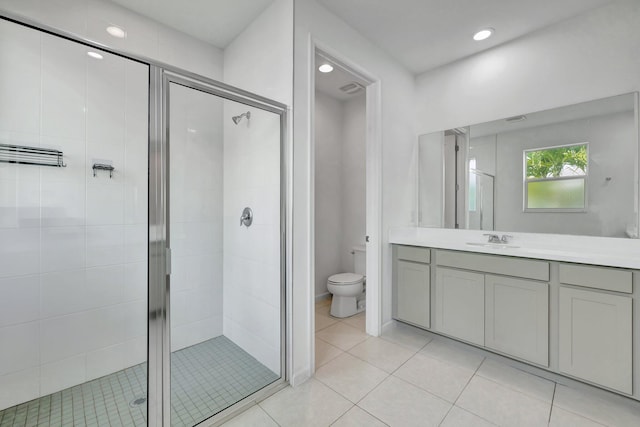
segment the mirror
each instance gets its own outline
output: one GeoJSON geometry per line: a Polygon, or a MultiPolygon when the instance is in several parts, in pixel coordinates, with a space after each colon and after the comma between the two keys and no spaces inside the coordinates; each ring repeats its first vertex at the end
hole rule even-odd
{"type": "Polygon", "coordinates": [[[638,93],[632,93],[474,125],[419,136],[419,162],[418,221],[420,227],[431,227],[638,238],[638,93]]]}

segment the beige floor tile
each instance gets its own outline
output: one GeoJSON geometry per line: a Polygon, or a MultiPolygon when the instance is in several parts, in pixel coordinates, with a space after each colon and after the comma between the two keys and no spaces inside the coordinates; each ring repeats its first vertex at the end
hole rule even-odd
{"type": "Polygon", "coordinates": [[[315,330],[316,332],[326,328],[339,322],[335,319],[321,314],[316,313],[315,318],[315,330]]]}
{"type": "Polygon", "coordinates": [[[414,355],[415,351],[409,349],[377,337],[372,337],[352,348],[349,353],[389,373],[393,372],[414,355]]]}
{"type": "Polygon", "coordinates": [[[532,426],[546,426],[549,419],[551,404],[531,397],[479,376],[474,376],[457,401],[456,405],[498,425],[523,427],[532,426]]]}
{"type": "Polygon", "coordinates": [[[419,350],[432,339],[432,335],[428,332],[399,322],[395,322],[386,328],[380,336],[383,339],[403,346],[415,351],[419,350]]]}
{"type": "Polygon", "coordinates": [[[450,402],[453,404],[474,375],[474,371],[449,364],[446,362],[418,353],[410,359],[396,371],[393,375],[402,379],[450,402]]]}
{"type": "Polygon", "coordinates": [[[383,427],[387,425],[357,406],[356,405],[334,423],[331,427],[383,427]]]}
{"type": "Polygon", "coordinates": [[[604,425],[580,416],[571,412],[567,411],[556,406],[553,406],[549,426],[552,427],[601,427],[604,425]]]}
{"type": "Polygon", "coordinates": [[[346,351],[367,339],[368,336],[363,332],[359,330],[341,322],[339,322],[316,333],[316,338],[319,338],[341,349],[346,351]]]}
{"type": "Polygon", "coordinates": [[[369,413],[391,426],[411,427],[416,426],[438,426],[449,410],[451,404],[425,391],[397,378],[390,376],[381,384],[364,398],[358,405],[369,413]]]}
{"type": "Polygon", "coordinates": [[[259,404],[261,408],[282,427],[289,427],[311,426],[324,427],[328,426],[349,410],[353,404],[325,385],[313,378],[298,387],[287,387],[259,404]]]}
{"type": "Polygon", "coordinates": [[[222,425],[225,427],[244,427],[248,426],[257,427],[278,427],[278,425],[263,409],[256,405],[222,425]]]}
{"type": "Polygon", "coordinates": [[[535,398],[548,402],[552,402],[555,387],[555,383],[546,379],[536,376],[491,359],[485,359],[480,367],[477,371],[478,375],[509,387],[535,398]]]}
{"type": "Polygon", "coordinates": [[[583,389],[579,390],[558,384],[556,388],[554,399],[554,407],[558,407],[569,411],[605,425],[620,427],[633,426],[635,427],[640,426],[640,403],[599,390],[593,390],[583,389]]]}
{"type": "Polygon", "coordinates": [[[316,369],[342,354],[343,351],[332,345],[320,339],[315,338],[315,363],[316,369]]]}
{"type": "Polygon", "coordinates": [[[316,370],[315,378],[350,400],[355,403],[359,401],[385,379],[389,374],[347,353],[344,353],[316,370]]]}
{"type": "Polygon", "coordinates": [[[364,311],[353,316],[346,318],[342,320],[343,322],[364,332],[366,331],[366,314],[364,311]]]}
{"type": "Polygon", "coordinates": [[[456,406],[454,406],[447,415],[440,427],[491,427],[496,425],[456,406]]]}
{"type": "Polygon", "coordinates": [[[424,347],[421,351],[424,355],[442,360],[450,364],[475,371],[485,358],[480,352],[465,345],[441,338],[435,338],[424,347]]]}

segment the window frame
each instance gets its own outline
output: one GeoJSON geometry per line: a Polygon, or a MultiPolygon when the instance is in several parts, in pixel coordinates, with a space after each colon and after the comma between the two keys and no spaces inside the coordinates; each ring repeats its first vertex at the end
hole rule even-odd
{"type": "Polygon", "coordinates": [[[528,213],[584,213],[588,211],[588,191],[590,164],[589,142],[585,141],[584,142],[565,144],[527,149],[523,150],[523,212],[528,213]],[[587,154],[587,163],[584,175],[538,178],[527,178],[527,153],[537,151],[541,151],[566,147],[574,147],[577,146],[586,146],[587,154]],[[580,208],[528,208],[528,183],[533,182],[544,182],[570,180],[579,180],[584,180],[584,207],[580,208]]]}

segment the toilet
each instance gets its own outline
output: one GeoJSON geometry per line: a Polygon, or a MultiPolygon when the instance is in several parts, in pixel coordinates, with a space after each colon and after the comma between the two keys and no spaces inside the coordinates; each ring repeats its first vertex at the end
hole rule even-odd
{"type": "Polygon", "coordinates": [[[365,284],[366,262],[366,251],[364,246],[354,246],[352,251],[353,257],[353,272],[335,274],[328,278],[327,287],[329,292],[333,295],[330,314],[335,317],[342,318],[352,316],[365,310],[365,284]]]}

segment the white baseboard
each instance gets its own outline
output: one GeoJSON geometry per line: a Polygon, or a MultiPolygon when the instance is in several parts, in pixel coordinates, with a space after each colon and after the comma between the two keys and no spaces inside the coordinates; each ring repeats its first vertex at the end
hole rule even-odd
{"type": "Polygon", "coordinates": [[[315,300],[316,304],[317,303],[321,301],[326,300],[331,298],[331,293],[327,292],[319,295],[316,295],[315,300]]]}

